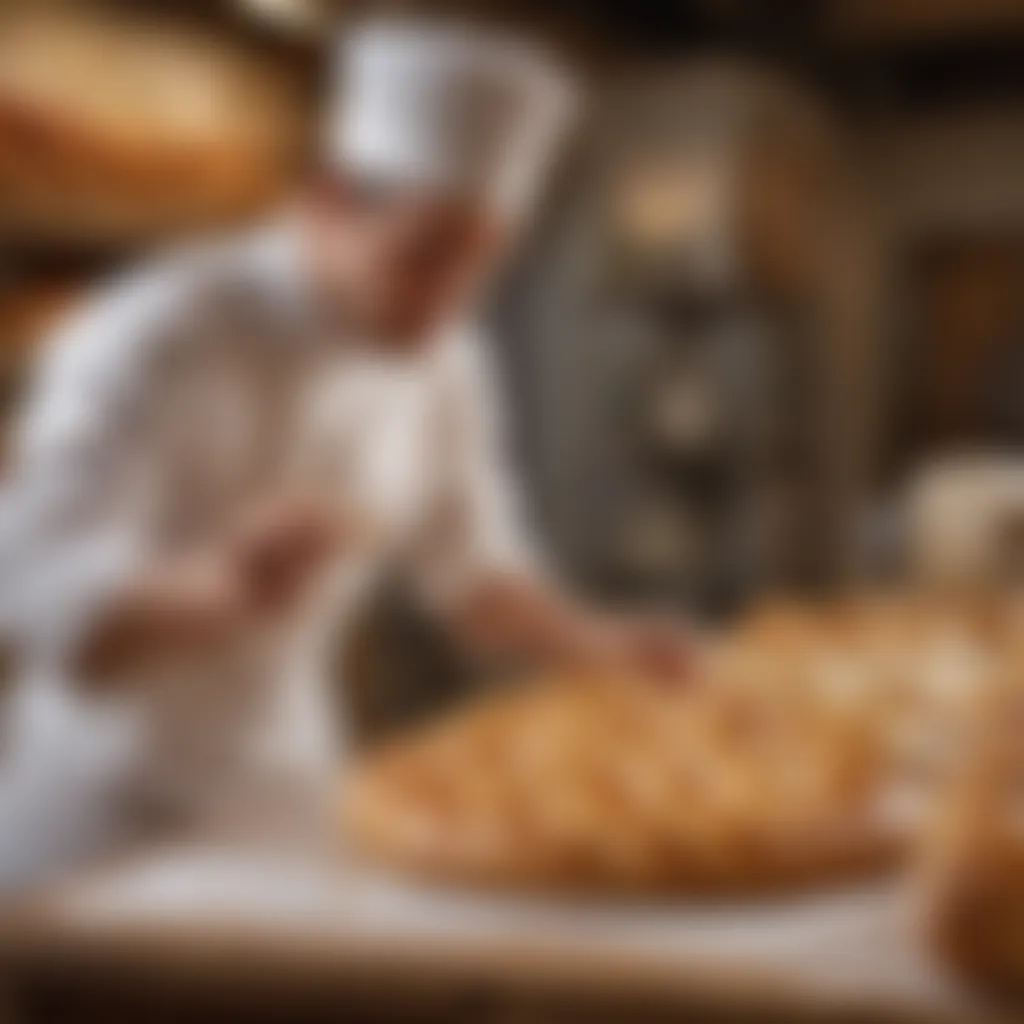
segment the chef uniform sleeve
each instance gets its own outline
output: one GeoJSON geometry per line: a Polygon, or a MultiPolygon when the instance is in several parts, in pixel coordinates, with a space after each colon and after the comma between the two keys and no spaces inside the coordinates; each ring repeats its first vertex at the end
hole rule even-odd
{"type": "Polygon", "coordinates": [[[509,463],[494,367],[488,358],[483,339],[469,333],[454,340],[445,355],[437,396],[438,402],[436,441],[431,455],[437,494],[419,544],[415,565],[425,593],[433,603],[448,604],[482,576],[496,574],[536,577],[543,576],[543,561],[529,536],[520,495],[509,463]]]}
{"type": "Polygon", "coordinates": [[[97,301],[60,330],[48,348],[16,433],[12,464],[0,496],[0,635],[31,660],[60,662],[81,637],[110,595],[136,568],[145,545],[148,523],[155,501],[154,423],[157,390],[152,379],[153,331],[164,321],[175,291],[172,279],[158,278],[128,282],[97,301]]]}

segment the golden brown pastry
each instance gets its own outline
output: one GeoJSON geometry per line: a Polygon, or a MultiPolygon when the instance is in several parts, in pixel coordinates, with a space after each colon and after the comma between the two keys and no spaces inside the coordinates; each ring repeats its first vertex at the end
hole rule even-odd
{"type": "Polygon", "coordinates": [[[555,679],[485,701],[373,755],[346,788],[343,811],[349,841],[367,855],[413,873],[460,883],[632,891],[673,891],[696,895],[773,890],[842,878],[893,865],[911,848],[960,755],[964,718],[990,671],[993,646],[987,606],[874,597],[818,608],[781,603],[760,610],[713,648],[699,682],[688,692],[661,691],[639,681],[555,679]]]}
{"type": "Polygon", "coordinates": [[[840,726],[812,702],[779,704],[762,690],[700,694],[666,693],[638,683],[564,680],[488,701],[378,754],[353,781],[346,794],[345,815],[350,839],[367,854],[413,872],[462,883],[632,890],[670,890],[698,894],[778,888],[858,872],[890,862],[901,843],[876,815],[874,784],[854,717],[840,726]]]}

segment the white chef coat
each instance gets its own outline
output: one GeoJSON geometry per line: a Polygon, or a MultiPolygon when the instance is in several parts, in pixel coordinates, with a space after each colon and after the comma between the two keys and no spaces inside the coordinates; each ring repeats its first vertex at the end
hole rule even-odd
{"type": "Polygon", "coordinates": [[[12,706],[0,772],[0,883],[90,843],[110,839],[122,801],[153,799],[200,818],[237,814],[240,808],[296,807],[299,793],[318,798],[336,760],[326,697],[325,654],[359,588],[386,559],[404,558],[433,595],[444,596],[483,569],[532,568],[496,440],[495,401],[479,342],[465,329],[448,330],[426,353],[391,358],[338,333],[318,311],[303,276],[297,227],[287,220],[241,238],[182,253],[113,287],[65,328],[51,348],[22,426],[10,482],[0,497],[0,627],[20,644],[27,664],[12,706]],[[156,554],[182,541],[216,535],[254,497],[299,487],[371,517],[375,544],[340,561],[322,598],[288,627],[254,639],[234,657],[145,681],[114,698],[84,696],[64,670],[67,653],[116,588],[156,554]]]}

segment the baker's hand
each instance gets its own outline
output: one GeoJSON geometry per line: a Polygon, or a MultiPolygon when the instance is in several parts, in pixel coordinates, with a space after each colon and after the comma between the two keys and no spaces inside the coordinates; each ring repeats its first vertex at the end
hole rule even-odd
{"type": "Polygon", "coordinates": [[[145,571],[125,584],[72,654],[74,673],[90,690],[118,687],[141,671],[156,668],[167,668],[221,650],[238,632],[246,613],[246,597],[241,578],[221,552],[205,550],[154,562],[145,571]]]}
{"type": "Polygon", "coordinates": [[[565,668],[585,679],[591,676],[646,680],[676,686],[692,679],[697,648],[689,629],[678,620],[640,615],[626,616],[605,614],[563,595],[548,582],[522,576],[494,573],[483,576],[467,589],[449,620],[468,649],[488,656],[522,656],[565,668]]]}
{"type": "Polygon", "coordinates": [[[241,519],[228,542],[228,557],[233,570],[237,573],[247,612],[257,615],[277,615],[293,609],[302,599],[330,563],[333,555],[343,547],[359,544],[362,528],[354,517],[315,499],[296,495],[286,495],[250,509],[241,519]]]}
{"type": "Polygon", "coordinates": [[[110,677],[143,668],[206,657],[245,639],[247,631],[293,613],[344,544],[358,544],[361,533],[355,519],[312,499],[288,496],[262,503],[246,512],[225,539],[213,546],[155,564],[118,594],[76,654],[76,666],[83,677],[104,682],[110,677]]]}
{"type": "Polygon", "coordinates": [[[691,681],[697,661],[697,645],[692,631],[678,622],[655,618],[642,618],[625,626],[621,642],[623,659],[640,674],[653,680],[670,684],[678,684],[691,681]]]}
{"type": "Polygon", "coordinates": [[[639,616],[634,618],[616,619],[598,627],[600,635],[596,637],[593,648],[595,661],[603,670],[620,673],[624,676],[666,685],[684,685],[692,680],[697,660],[697,644],[691,631],[679,622],[654,616],[639,616]]]}

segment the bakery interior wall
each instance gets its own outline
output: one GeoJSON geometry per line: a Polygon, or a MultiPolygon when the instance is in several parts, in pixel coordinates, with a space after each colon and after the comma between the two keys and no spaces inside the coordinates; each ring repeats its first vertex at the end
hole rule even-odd
{"type": "Polygon", "coordinates": [[[1024,8],[992,0],[777,0],[667,0],[345,5],[303,0],[91,4],[9,0],[0,7],[0,329],[5,410],[15,409],[26,371],[51,327],[102,277],[182,239],[263,215],[295,187],[310,159],[326,39],[333,24],[378,8],[525,24],[575,56],[592,86],[587,116],[516,263],[494,297],[492,323],[532,516],[553,561],[575,582],[613,602],[652,599],[725,614],[778,587],[830,588],[858,577],[902,570],[914,544],[902,499],[907,481],[955,450],[995,449],[1014,472],[1021,443],[1024,228],[1024,8]]]}

